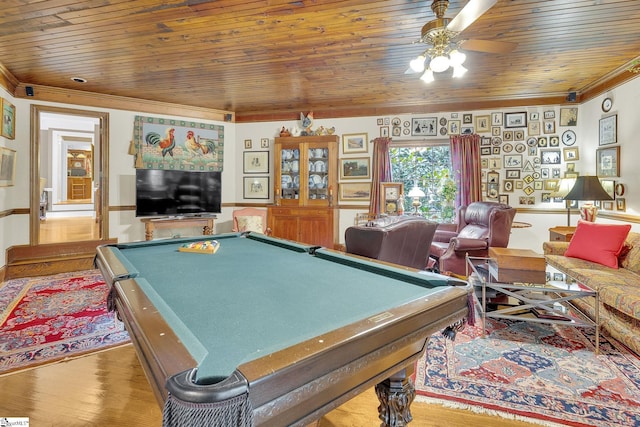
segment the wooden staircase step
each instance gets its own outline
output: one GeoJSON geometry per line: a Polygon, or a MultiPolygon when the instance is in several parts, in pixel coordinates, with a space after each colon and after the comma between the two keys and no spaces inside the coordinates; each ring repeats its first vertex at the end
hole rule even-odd
{"type": "Polygon", "coordinates": [[[107,240],[100,240],[46,244],[34,246],[28,245],[13,246],[7,250],[7,264],[5,270],[5,280],[25,277],[40,276],[55,274],[66,272],[85,270],[94,268],[94,259],[97,246],[118,243],[114,238],[107,240]]]}

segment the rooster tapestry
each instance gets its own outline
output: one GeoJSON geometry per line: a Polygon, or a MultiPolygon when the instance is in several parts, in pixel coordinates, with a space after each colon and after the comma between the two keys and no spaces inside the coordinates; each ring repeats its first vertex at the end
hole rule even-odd
{"type": "Polygon", "coordinates": [[[147,169],[164,169],[202,171],[223,171],[224,126],[169,119],[136,116],[134,127],[135,167],[147,169]]]}

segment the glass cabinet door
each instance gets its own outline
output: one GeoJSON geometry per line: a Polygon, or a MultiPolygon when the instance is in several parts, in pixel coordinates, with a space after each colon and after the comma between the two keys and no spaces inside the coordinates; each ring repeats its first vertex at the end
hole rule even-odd
{"type": "Polygon", "coordinates": [[[307,196],[309,200],[324,200],[328,199],[329,193],[329,151],[325,144],[324,147],[308,147],[308,192],[307,196]]]}
{"type": "Polygon", "coordinates": [[[281,157],[281,190],[280,197],[284,200],[299,199],[300,193],[300,148],[282,148],[280,153],[281,157]]]}

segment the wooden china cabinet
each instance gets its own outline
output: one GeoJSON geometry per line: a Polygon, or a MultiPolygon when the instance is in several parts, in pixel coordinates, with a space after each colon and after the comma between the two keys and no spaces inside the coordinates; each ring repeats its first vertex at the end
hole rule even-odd
{"type": "Polygon", "coordinates": [[[274,205],[268,207],[268,222],[274,236],[304,243],[332,248],[339,242],[338,230],[337,185],[337,161],[339,137],[335,135],[323,136],[275,137],[275,154],[274,205]]]}

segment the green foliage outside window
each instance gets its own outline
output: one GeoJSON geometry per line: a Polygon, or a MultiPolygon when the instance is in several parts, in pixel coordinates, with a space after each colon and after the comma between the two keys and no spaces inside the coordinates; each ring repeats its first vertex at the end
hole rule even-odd
{"type": "Polygon", "coordinates": [[[404,198],[404,210],[408,213],[415,211],[411,200],[407,195],[411,188],[417,184],[427,195],[421,200],[422,204],[418,211],[428,219],[439,222],[454,222],[454,202],[458,189],[453,177],[449,149],[448,145],[441,146],[409,147],[390,147],[390,153],[393,177],[394,182],[403,182],[405,191],[404,198]]]}

